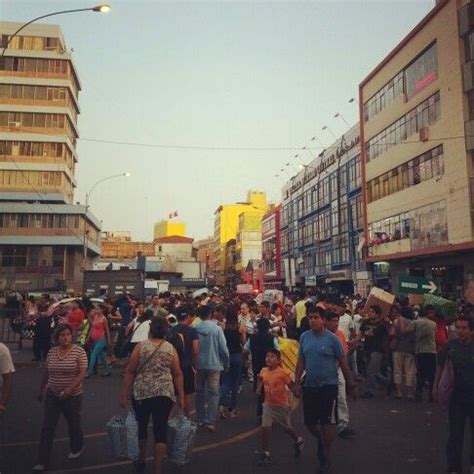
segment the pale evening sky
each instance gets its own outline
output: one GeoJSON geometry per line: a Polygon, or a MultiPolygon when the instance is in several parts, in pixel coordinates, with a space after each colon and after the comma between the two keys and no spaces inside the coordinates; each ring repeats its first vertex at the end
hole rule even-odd
{"type": "MultiPolygon", "coordinates": [[[[56,16],[44,21],[60,25],[69,48],[74,48],[74,57],[82,83],[79,152],[75,201],[84,201],[85,194],[96,181],[108,175],[128,171],[133,176],[109,181],[97,187],[90,199],[91,209],[103,223],[103,230],[130,230],[135,240],[151,240],[154,223],[176,209],[187,226],[187,235],[198,239],[212,234],[214,213],[219,204],[245,200],[247,189],[265,190],[272,201],[278,201],[282,184],[296,172],[299,159],[293,156],[316,135],[326,146],[335,140],[320,128],[326,124],[339,136],[348,127],[333,114],[340,111],[351,125],[357,121],[357,103],[348,104],[350,97],[357,97],[359,83],[434,5],[434,0],[361,2],[305,1],[210,2],[109,0],[112,9],[108,14],[80,13],[56,16]],[[94,140],[210,148],[236,148],[241,150],[164,148],[93,142],[94,140]],[[272,150],[245,150],[241,148],[276,148],[272,150]]],[[[94,6],[94,0],[40,1],[0,0],[0,19],[23,22],[53,11],[94,6]]],[[[311,160],[310,154],[302,152],[305,163],[311,160]]]]}

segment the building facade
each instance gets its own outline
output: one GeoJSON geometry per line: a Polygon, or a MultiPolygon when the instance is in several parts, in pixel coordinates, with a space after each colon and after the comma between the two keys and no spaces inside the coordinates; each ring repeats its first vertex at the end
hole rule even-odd
{"type": "Polygon", "coordinates": [[[186,227],[185,223],[180,222],[172,220],[162,220],[155,224],[154,229],[154,240],[164,237],[176,236],[183,237],[186,235],[186,227]]]}
{"type": "Polygon", "coordinates": [[[282,287],[281,256],[281,223],[280,219],[281,213],[281,206],[279,205],[270,209],[262,218],[262,230],[261,234],[262,246],[262,266],[263,280],[265,289],[278,288],[282,287]]]}
{"type": "Polygon", "coordinates": [[[137,255],[150,256],[155,255],[155,244],[152,242],[145,242],[133,241],[129,231],[108,231],[106,232],[102,232],[101,241],[101,259],[115,259],[119,260],[124,259],[134,259],[137,255]]]}
{"type": "MultiPolygon", "coordinates": [[[[78,137],[77,119],[80,112],[78,96],[81,88],[76,69],[59,27],[53,25],[31,24],[11,41],[0,60],[0,285],[18,290],[79,290],[83,287],[81,269],[91,268],[91,260],[99,254],[100,238],[100,225],[96,218],[83,206],[73,205],[75,182],[75,167],[78,160],[76,145],[78,137]]],[[[23,24],[10,22],[0,22],[0,45],[5,48],[11,36],[23,24]]]]}
{"type": "Polygon", "coordinates": [[[213,257],[214,245],[214,240],[211,236],[206,239],[204,239],[194,242],[194,246],[196,250],[196,260],[204,265],[206,277],[212,280],[214,277],[214,261],[213,257]]]}
{"type": "Polygon", "coordinates": [[[366,267],[360,245],[363,227],[362,210],[362,197],[359,134],[358,123],[336,142],[317,156],[283,187],[281,214],[282,268],[286,287],[317,287],[333,292],[349,294],[355,291],[365,295],[370,288],[371,276],[366,267]]]}
{"type": "Polygon", "coordinates": [[[474,133],[474,5],[466,1],[442,0],[432,10],[370,74],[360,85],[361,120],[360,125],[365,190],[367,261],[375,264],[376,284],[397,291],[400,275],[422,276],[433,280],[442,295],[460,298],[465,281],[474,279],[474,243],[473,239],[474,175],[473,167],[474,133]]]}
{"type": "Polygon", "coordinates": [[[219,206],[215,212],[214,227],[214,263],[216,279],[216,284],[225,284],[226,245],[230,240],[237,239],[237,235],[239,231],[239,216],[245,212],[261,212],[263,214],[267,208],[267,204],[266,193],[258,191],[249,191],[247,195],[247,201],[233,204],[226,204],[219,206]]]}

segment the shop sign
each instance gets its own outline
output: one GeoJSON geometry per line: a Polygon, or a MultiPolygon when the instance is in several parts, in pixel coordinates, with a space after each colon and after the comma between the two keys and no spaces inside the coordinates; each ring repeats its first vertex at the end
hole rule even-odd
{"type": "Polygon", "coordinates": [[[331,281],[335,281],[352,280],[352,273],[350,269],[345,269],[343,270],[332,271],[329,273],[328,280],[331,281]]]}
{"type": "Polygon", "coordinates": [[[418,294],[425,294],[429,293],[432,294],[438,289],[434,282],[422,277],[418,277],[402,275],[399,278],[399,293],[418,294]]]}
{"type": "Polygon", "coordinates": [[[305,277],[305,286],[315,287],[317,283],[316,278],[316,276],[308,276],[310,277],[305,277]]]}

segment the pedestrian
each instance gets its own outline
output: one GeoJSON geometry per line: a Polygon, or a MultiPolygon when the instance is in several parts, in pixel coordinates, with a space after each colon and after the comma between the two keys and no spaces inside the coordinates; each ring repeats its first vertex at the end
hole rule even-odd
{"type": "Polygon", "coordinates": [[[263,405],[263,410],[261,430],[262,430],[262,456],[260,464],[264,466],[269,464],[271,460],[271,432],[273,423],[279,424],[294,442],[294,453],[295,457],[299,457],[303,451],[304,441],[302,437],[298,435],[292,426],[291,419],[291,413],[288,390],[294,390],[295,385],[288,370],[283,369],[281,365],[281,352],[275,349],[269,349],[266,354],[266,367],[262,369],[258,375],[258,381],[256,391],[257,395],[261,397],[263,390],[265,401],[263,405]]]}
{"type": "Polygon", "coordinates": [[[70,311],[67,317],[67,322],[72,329],[73,333],[73,341],[75,342],[80,331],[82,322],[85,318],[85,313],[82,306],[80,300],[76,299],[71,302],[71,306],[70,311]]]}
{"type": "Polygon", "coordinates": [[[154,444],[154,474],[160,474],[162,463],[166,455],[167,441],[167,426],[169,417],[175,401],[182,410],[184,403],[183,377],[180,367],[178,354],[174,348],[166,339],[170,327],[165,317],[153,317],[151,321],[149,339],[138,344],[133,351],[126,369],[125,375],[120,395],[120,403],[123,408],[127,407],[130,394],[132,390],[132,404],[138,424],[139,458],[133,463],[137,472],[144,472],[146,467],[146,451],[148,424],[151,415],[153,422],[154,444]]]}
{"type": "Polygon", "coordinates": [[[324,317],[325,312],[322,308],[311,305],[307,309],[310,322],[311,330],[301,335],[298,360],[295,372],[295,391],[297,395],[302,394],[304,421],[307,428],[318,441],[318,457],[322,474],[330,471],[330,454],[332,445],[336,435],[338,383],[338,366],[340,367],[345,378],[347,390],[351,394],[355,387],[352,380],[340,341],[336,336],[326,329],[324,317]],[[301,381],[304,371],[306,374],[303,383],[301,381]]]}
{"type": "Polygon", "coordinates": [[[418,319],[410,322],[407,326],[404,319],[400,319],[400,326],[402,334],[409,334],[414,333],[415,337],[415,349],[417,365],[417,378],[416,401],[422,402],[423,390],[427,381],[429,385],[429,398],[432,402],[432,394],[436,369],[436,323],[427,318],[427,312],[423,307],[420,311],[418,319]]]}
{"type": "Polygon", "coordinates": [[[139,343],[148,339],[151,320],[153,316],[152,311],[144,309],[144,303],[139,302],[135,305],[134,312],[134,317],[127,327],[126,332],[127,339],[123,347],[122,358],[127,358],[132,353],[135,346],[139,343]]]}
{"type": "Polygon", "coordinates": [[[224,333],[218,325],[216,320],[210,319],[210,308],[207,306],[201,306],[198,311],[201,322],[196,328],[199,339],[199,366],[197,374],[196,395],[196,408],[198,425],[206,427],[208,431],[215,432],[215,424],[218,414],[219,398],[220,392],[219,387],[221,372],[229,369],[229,354],[224,333]]]}
{"type": "MultiPolygon", "coordinates": [[[[347,402],[346,389],[346,383],[345,378],[340,367],[338,367],[338,389],[337,408],[338,418],[336,428],[337,435],[341,438],[348,439],[352,437],[355,433],[349,426],[349,410],[347,402]]],[[[336,313],[327,310],[324,315],[326,327],[329,331],[337,336],[342,346],[346,359],[348,354],[348,343],[345,335],[343,331],[339,329],[340,325],[340,316],[336,313]]]]}
{"type": "MultiPolygon", "coordinates": [[[[257,387],[257,376],[266,365],[266,355],[269,350],[279,348],[277,338],[270,333],[270,321],[265,318],[257,319],[257,332],[248,338],[244,348],[251,355],[252,371],[255,376],[253,382],[255,392],[257,387]]],[[[264,392],[257,396],[257,407],[256,414],[260,422],[263,410],[264,392]]]]}
{"type": "Polygon", "coordinates": [[[70,452],[68,459],[76,459],[81,456],[83,449],[83,437],[81,416],[83,385],[83,380],[86,374],[87,366],[87,355],[81,347],[73,344],[72,328],[67,324],[59,324],[53,336],[54,347],[48,353],[37,399],[44,402],[44,415],[38,450],[38,462],[33,468],[33,472],[44,472],[49,468],[51,453],[55,431],[59,418],[62,412],[68,426],[70,452]]]}
{"type": "Polygon", "coordinates": [[[95,366],[98,361],[101,365],[103,370],[102,377],[111,376],[111,368],[107,361],[107,348],[111,347],[109,326],[108,325],[108,321],[100,309],[93,309],[90,313],[89,318],[91,326],[91,330],[89,334],[90,341],[92,345],[92,350],[87,374],[87,378],[91,377],[94,373],[95,366]]]}
{"type": "MultiPolygon", "coordinates": [[[[416,375],[415,344],[415,339],[413,334],[402,334],[401,327],[403,318],[403,326],[406,327],[411,323],[411,320],[403,317],[397,305],[392,308],[392,313],[395,317],[390,333],[392,337],[390,344],[390,349],[392,350],[393,364],[393,380],[395,387],[395,397],[399,399],[403,398],[403,387],[405,387],[406,397],[409,399],[415,399],[416,375]]],[[[409,312],[406,316],[411,316],[409,312]]]]}
{"type": "Polygon", "coordinates": [[[127,294],[122,294],[117,300],[116,305],[116,309],[115,313],[114,320],[119,321],[120,325],[114,349],[114,353],[115,357],[119,359],[122,358],[122,354],[126,340],[126,329],[128,325],[132,319],[132,308],[129,301],[127,294]]]}
{"type": "Polygon", "coordinates": [[[377,376],[381,370],[385,355],[388,350],[388,329],[384,320],[381,307],[377,305],[372,305],[368,311],[368,318],[362,322],[359,335],[354,340],[355,343],[364,338],[364,352],[366,363],[367,378],[366,382],[365,391],[360,398],[374,398],[377,385],[377,376]]]}
{"type": "Polygon", "coordinates": [[[6,412],[7,406],[11,396],[13,383],[13,374],[15,371],[15,369],[10,351],[4,343],[0,343],[0,363],[1,385],[0,412],[0,417],[6,412]]]}
{"type": "Polygon", "coordinates": [[[235,410],[237,403],[237,397],[242,375],[243,363],[243,347],[246,341],[246,336],[245,327],[239,326],[237,314],[227,311],[224,333],[229,354],[229,370],[223,373],[221,381],[220,392],[220,404],[219,411],[221,419],[230,418],[236,418],[237,414],[235,410]]]}
{"type": "Polygon", "coordinates": [[[463,473],[462,464],[463,457],[462,455],[466,420],[470,419],[470,426],[471,450],[470,455],[471,473],[474,473],[474,314],[463,316],[458,316],[455,323],[456,327],[457,339],[449,340],[439,356],[433,392],[433,397],[436,399],[442,369],[449,360],[452,364],[454,374],[453,389],[449,403],[448,417],[449,423],[449,435],[446,450],[448,472],[452,474],[459,474],[463,473]]]}
{"type": "Polygon", "coordinates": [[[192,311],[186,306],[181,306],[176,309],[176,315],[177,323],[170,331],[170,335],[178,337],[180,340],[182,351],[177,353],[180,357],[180,367],[183,374],[183,379],[185,399],[184,406],[184,413],[188,416],[190,416],[192,408],[193,397],[196,390],[196,374],[199,363],[199,340],[197,330],[190,326],[192,315],[192,311]]]}
{"type": "Polygon", "coordinates": [[[46,359],[47,355],[51,347],[51,337],[54,330],[53,309],[48,307],[43,303],[38,303],[38,314],[36,319],[35,336],[34,344],[35,344],[37,353],[40,357],[43,364],[46,359]]]}

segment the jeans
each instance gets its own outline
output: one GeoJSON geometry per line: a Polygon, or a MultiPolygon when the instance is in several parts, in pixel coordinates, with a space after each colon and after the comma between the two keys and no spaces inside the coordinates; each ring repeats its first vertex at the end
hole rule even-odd
{"type": "Polygon", "coordinates": [[[243,364],[243,356],[241,352],[230,354],[230,361],[229,370],[222,375],[220,391],[220,405],[233,410],[236,407],[238,391],[241,379],[243,364]]]}
{"type": "Polygon", "coordinates": [[[196,400],[195,400],[197,416],[197,422],[200,424],[207,424],[214,425],[217,418],[219,399],[219,389],[220,375],[221,371],[215,370],[199,369],[197,373],[196,400]]]}
{"type": "Polygon", "coordinates": [[[433,388],[434,381],[436,370],[436,353],[420,353],[416,355],[417,363],[417,397],[421,397],[424,386],[427,379],[429,383],[429,390],[430,398],[433,388]]]}
{"type": "Polygon", "coordinates": [[[338,390],[337,407],[338,413],[337,432],[338,434],[348,428],[349,422],[349,411],[347,403],[346,388],[346,383],[345,378],[342,372],[341,368],[338,368],[338,390]]]}
{"type": "Polygon", "coordinates": [[[413,389],[415,388],[416,373],[416,369],[415,358],[414,354],[399,352],[393,352],[393,365],[394,369],[393,380],[395,385],[401,386],[403,381],[403,373],[405,376],[405,387],[413,389]]]}
{"type": "Polygon", "coordinates": [[[62,412],[68,426],[70,452],[75,453],[81,451],[83,444],[83,435],[81,421],[82,395],[78,395],[67,399],[61,399],[48,390],[45,395],[44,410],[44,417],[42,426],[38,451],[38,463],[48,467],[50,462],[51,453],[55,431],[59,418],[62,412]]]}
{"type": "Polygon", "coordinates": [[[379,352],[372,352],[368,354],[367,374],[366,389],[366,393],[374,394],[377,385],[377,381],[376,377],[380,370],[383,360],[383,353],[379,352]]]}
{"type": "Polygon", "coordinates": [[[462,456],[465,428],[467,417],[470,421],[471,437],[471,443],[470,462],[474,467],[474,401],[466,403],[457,401],[454,392],[449,405],[449,435],[446,450],[448,468],[448,472],[453,472],[462,473],[462,456]]]}
{"type": "Polygon", "coordinates": [[[106,373],[110,373],[111,369],[107,361],[105,350],[106,346],[106,342],[105,338],[95,341],[93,349],[91,355],[88,370],[88,375],[92,376],[94,372],[94,368],[97,361],[97,359],[106,373]]]}

